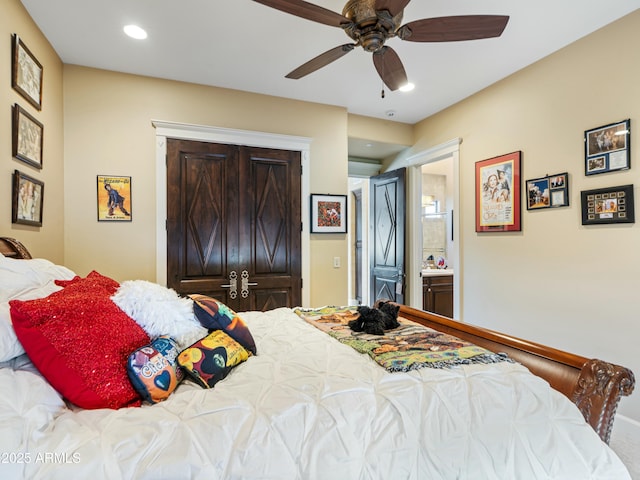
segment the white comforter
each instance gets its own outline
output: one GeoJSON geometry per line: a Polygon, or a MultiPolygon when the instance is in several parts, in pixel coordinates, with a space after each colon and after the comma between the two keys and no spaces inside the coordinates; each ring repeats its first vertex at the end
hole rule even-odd
{"type": "Polygon", "coordinates": [[[407,373],[387,373],[373,361],[300,320],[289,308],[264,313],[250,312],[242,314],[257,342],[258,354],[236,368],[210,391],[185,381],[165,403],[121,410],[78,410],[69,408],[23,356],[0,365],[0,478],[5,479],[275,479],[411,479],[422,480],[629,479],[628,473],[614,453],[602,442],[570,401],[519,365],[507,363],[458,367],[442,370],[427,368],[407,373]]]}

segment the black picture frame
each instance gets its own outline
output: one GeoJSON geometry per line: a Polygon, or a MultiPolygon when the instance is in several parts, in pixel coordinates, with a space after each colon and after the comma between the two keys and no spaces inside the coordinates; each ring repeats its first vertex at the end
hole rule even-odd
{"type": "Polygon", "coordinates": [[[584,131],[585,167],[585,175],[589,176],[621,170],[626,170],[631,167],[630,162],[631,139],[630,134],[630,119],[621,121],[584,131]]]}
{"type": "Polygon", "coordinates": [[[16,169],[13,174],[12,197],[12,223],[29,225],[34,226],[42,226],[43,216],[44,182],[36,179],[21,172],[16,169]]]}
{"type": "Polygon", "coordinates": [[[581,191],[582,225],[626,223],[635,223],[633,184],[627,185],[581,191]]]}
{"type": "Polygon", "coordinates": [[[347,225],[348,221],[347,208],[347,195],[317,194],[311,194],[310,199],[310,207],[311,233],[347,233],[347,225]]]}
{"type": "Polygon", "coordinates": [[[38,110],[42,109],[43,69],[42,65],[22,41],[17,34],[14,34],[12,45],[12,87],[38,110]]]}
{"type": "Polygon", "coordinates": [[[42,169],[43,163],[43,149],[44,127],[40,122],[19,105],[15,104],[13,108],[12,125],[12,155],[16,158],[36,168],[42,169]]]}
{"type": "Polygon", "coordinates": [[[569,195],[569,177],[567,172],[551,175],[526,181],[527,203],[527,210],[536,210],[569,206],[570,202],[569,195]]]}

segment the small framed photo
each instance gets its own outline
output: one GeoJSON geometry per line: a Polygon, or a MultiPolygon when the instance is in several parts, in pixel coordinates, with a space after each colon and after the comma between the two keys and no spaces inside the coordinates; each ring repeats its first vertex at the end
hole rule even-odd
{"type": "Polygon", "coordinates": [[[14,34],[13,39],[12,83],[12,87],[18,92],[38,110],[42,109],[43,66],[40,63],[18,36],[14,34]]]}
{"type": "Polygon", "coordinates": [[[630,119],[625,120],[585,131],[584,137],[585,149],[585,175],[594,175],[613,171],[630,169],[630,119]]]}
{"type": "Polygon", "coordinates": [[[26,163],[39,169],[42,169],[43,155],[43,125],[16,103],[13,108],[12,131],[12,142],[13,156],[18,159],[26,163]]]}
{"type": "Polygon", "coordinates": [[[311,194],[310,201],[311,199],[311,233],[347,233],[347,195],[311,194]]]}
{"type": "Polygon", "coordinates": [[[12,200],[12,223],[29,225],[34,226],[42,226],[43,216],[44,183],[17,170],[15,170],[13,177],[12,200]]]}
{"type": "Polygon", "coordinates": [[[119,176],[97,175],[97,203],[98,221],[132,221],[131,208],[131,176],[119,176]]]}
{"type": "Polygon", "coordinates": [[[557,207],[569,206],[568,181],[568,174],[567,172],[526,181],[527,201],[527,210],[533,210],[557,207]]]}
{"type": "Polygon", "coordinates": [[[602,224],[625,223],[634,223],[634,198],[633,185],[626,185],[621,186],[581,191],[582,217],[582,225],[602,224]]]}
{"type": "Polygon", "coordinates": [[[521,231],[521,151],[511,153],[489,159],[476,162],[475,167],[476,213],[476,232],[521,231]]]}

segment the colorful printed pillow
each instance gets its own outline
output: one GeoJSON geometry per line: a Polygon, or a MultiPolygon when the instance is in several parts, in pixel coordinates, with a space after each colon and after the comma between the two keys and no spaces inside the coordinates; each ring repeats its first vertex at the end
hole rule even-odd
{"type": "Polygon", "coordinates": [[[65,288],[44,298],[26,301],[14,300],[9,302],[12,321],[17,336],[34,365],[57,391],[71,402],[83,408],[117,408],[140,405],[141,400],[128,378],[126,370],[127,359],[131,352],[150,342],[148,334],[109,299],[117,287],[117,282],[92,271],[86,278],[77,277],[69,282],[60,282],[65,288]]]}
{"type": "Polygon", "coordinates": [[[127,365],[127,373],[133,386],[143,399],[151,403],[157,403],[166,399],[177,387],[184,377],[183,369],[179,367],[177,360],[179,349],[177,343],[168,336],[161,336],[149,344],[134,351],[129,357],[127,365]]]}
{"type": "Polygon", "coordinates": [[[195,344],[181,352],[178,357],[178,363],[185,370],[186,374],[203,388],[211,388],[219,381],[226,377],[233,368],[248,359],[250,353],[222,330],[216,330],[195,344]]]}
{"type": "Polygon", "coordinates": [[[207,296],[199,294],[192,294],[188,296],[194,301],[193,309],[196,317],[202,325],[210,331],[219,330],[223,330],[230,336],[253,354],[257,354],[256,345],[252,335],[244,321],[231,309],[221,302],[217,300],[207,296]]]}

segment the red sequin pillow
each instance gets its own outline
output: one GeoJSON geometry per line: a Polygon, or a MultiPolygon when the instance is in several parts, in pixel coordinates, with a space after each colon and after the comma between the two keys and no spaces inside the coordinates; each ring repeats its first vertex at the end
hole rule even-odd
{"type": "Polygon", "coordinates": [[[151,341],[142,328],[114,304],[110,298],[118,287],[118,282],[92,271],[86,278],[77,277],[70,281],[59,282],[65,288],[44,298],[26,301],[16,300],[10,301],[10,311],[15,332],[32,362],[55,389],[69,401],[83,408],[115,408],[140,405],[141,400],[128,379],[126,368],[128,356],[136,349],[151,341]]]}

